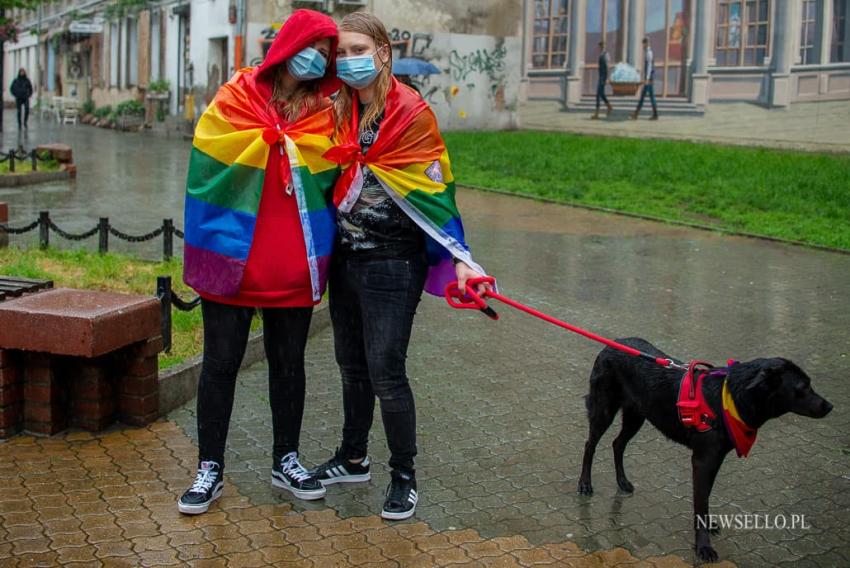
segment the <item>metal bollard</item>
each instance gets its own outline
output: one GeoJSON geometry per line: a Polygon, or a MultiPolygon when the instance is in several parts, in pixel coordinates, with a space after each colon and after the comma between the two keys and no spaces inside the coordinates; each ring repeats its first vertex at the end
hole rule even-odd
{"type": "Polygon", "coordinates": [[[170,260],[173,256],[173,245],[174,227],[172,219],[163,219],[163,259],[166,261],[170,260]]]}
{"type": "Polygon", "coordinates": [[[99,219],[98,227],[99,241],[98,252],[103,254],[108,252],[109,223],[109,219],[103,217],[99,219]]]}
{"type": "Polygon", "coordinates": [[[41,211],[39,214],[39,218],[38,222],[39,226],[39,241],[41,250],[49,247],[49,233],[50,229],[49,225],[50,221],[49,216],[49,212],[45,211],[41,211]]]}
{"type": "Polygon", "coordinates": [[[172,344],[172,316],[171,309],[172,301],[171,276],[157,276],[157,290],[156,294],[161,303],[161,331],[163,342],[165,352],[170,352],[172,344]]]}

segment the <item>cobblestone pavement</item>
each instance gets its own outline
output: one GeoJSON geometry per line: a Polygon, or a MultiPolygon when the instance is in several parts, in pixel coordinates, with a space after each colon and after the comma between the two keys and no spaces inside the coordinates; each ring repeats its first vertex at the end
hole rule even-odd
{"type": "MultiPolygon", "coordinates": [[[[631,496],[617,494],[609,446],[617,428],[612,428],[597,452],[594,498],[578,497],[576,487],[586,428],[582,398],[597,345],[502,307],[499,323],[470,312],[454,312],[438,299],[423,299],[409,355],[409,370],[417,397],[420,455],[417,462],[421,499],[415,522],[388,526],[376,517],[388,477],[384,437],[377,419],[371,447],[377,470],[373,483],[352,487],[331,486],[324,502],[302,504],[269,486],[271,436],[264,363],[241,373],[229,446],[226,496],[206,515],[187,519],[176,512],[175,499],[190,481],[195,462],[193,402],[147,429],[116,429],[96,437],[78,432],[45,440],[21,436],[0,445],[0,566],[80,560],[84,566],[103,558],[122,565],[164,564],[193,559],[249,565],[289,560],[299,565],[343,565],[376,562],[431,565],[451,562],[521,564],[533,561],[594,566],[636,563],[677,566],[692,562],[690,455],[646,426],[626,450],[626,465],[637,491],[631,496]]],[[[742,566],[837,566],[850,564],[850,421],[845,410],[850,339],[850,256],[722,235],[464,190],[459,197],[476,258],[498,277],[504,293],[575,323],[612,336],[641,335],[677,357],[718,361],[780,355],[793,359],[812,375],[815,388],[837,407],[822,421],[788,415],[765,426],[749,460],[727,459],[712,496],[713,512],[805,516],[810,529],[730,530],[713,540],[722,558],[742,566]]],[[[308,348],[308,398],[301,448],[307,463],[324,460],[337,446],[341,420],[339,375],[333,360],[330,329],[312,338],[308,348]]]]}
{"type": "MultiPolygon", "coordinates": [[[[174,565],[248,567],[269,566],[329,567],[346,566],[427,566],[445,565],[508,566],[554,565],[588,567],[637,565],[638,560],[623,548],[586,553],[570,542],[534,546],[523,536],[484,538],[474,529],[437,531],[424,522],[389,525],[376,516],[340,516],[331,507],[298,512],[289,503],[267,498],[262,505],[240,493],[241,483],[230,484],[209,513],[189,518],[176,512],[176,500],[195,467],[193,444],[173,422],[161,420],[145,429],[118,429],[96,436],[85,433],[73,433],[48,439],[20,436],[0,446],[0,566],[159,566],[174,565]]],[[[643,565],[663,568],[684,566],[682,560],[670,555],[648,559],[643,565]]]]}
{"type": "Polygon", "coordinates": [[[850,101],[793,104],[787,109],[771,109],[748,103],[713,103],[708,106],[704,116],[685,116],[665,115],[662,109],[660,121],[648,121],[646,115],[637,121],[628,120],[627,111],[617,110],[609,120],[590,120],[591,112],[562,112],[560,101],[530,101],[520,105],[521,128],[631,137],[681,139],[740,145],[799,149],[811,151],[850,152],[850,131],[844,126],[850,122],[850,101]]]}
{"type": "MultiPolygon", "coordinates": [[[[575,323],[612,335],[640,335],[682,358],[697,357],[717,361],[783,355],[797,362],[811,374],[816,389],[836,404],[836,410],[823,421],[788,415],[763,427],[750,459],[727,458],[712,496],[713,512],[805,516],[811,527],[805,530],[731,530],[714,540],[721,557],[743,566],[835,566],[850,563],[850,461],[850,421],[841,407],[847,398],[846,374],[850,349],[849,257],[478,193],[462,192],[461,204],[478,260],[501,280],[502,291],[575,323]]],[[[617,429],[612,427],[597,453],[594,498],[578,497],[576,487],[586,428],[582,398],[597,345],[502,307],[498,324],[472,312],[454,312],[437,299],[423,300],[409,355],[409,369],[417,399],[420,456],[417,461],[421,498],[416,517],[435,531],[474,530],[484,539],[522,537],[537,546],[568,541],[592,551],[623,547],[640,560],[671,553],[692,562],[690,458],[687,450],[666,441],[647,425],[627,449],[626,464],[637,491],[631,496],[617,494],[609,446],[617,429]]],[[[228,477],[252,503],[263,507],[292,501],[268,489],[271,434],[263,363],[241,374],[229,446],[228,477]]],[[[306,462],[315,463],[327,458],[338,443],[341,419],[339,375],[333,360],[330,329],[311,339],[308,356],[308,398],[301,448],[306,462]]],[[[334,510],[343,519],[376,514],[388,479],[385,440],[377,417],[370,448],[377,470],[373,483],[355,487],[331,486],[323,503],[292,503],[296,511],[334,510]]],[[[170,415],[191,436],[195,436],[192,404],[170,415]]]]}

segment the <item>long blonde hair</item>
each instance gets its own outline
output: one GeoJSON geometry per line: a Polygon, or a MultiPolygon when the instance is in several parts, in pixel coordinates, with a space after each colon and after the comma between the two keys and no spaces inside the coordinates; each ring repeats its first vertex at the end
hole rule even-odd
{"type": "MultiPolygon", "coordinates": [[[[353,12],[344,17],[338,28],[340,32],[354,32],[369,36],[374,42],[377,49],[386,46],[388,53],[388,59],[375,81],[375,95],[372,101],[365,109],[363,114],[360,118],[359,125],[360,130],[372,128],[385,109],[387,95],[391,86],[392,52],[389,36],[383,23],[372,14],[364,12],[353,12]]],[[[337,133],[342,126],[350,121],[352,115],[353,95],[354,88],[343,84],[334,102],[335,125],[337,133]]]]}
{"type": "Polygon", "coordinates": [[[272,94],[269,104],[283,119],[290,123],[294,122],[303,117],[311,115],[321,109],[324,105],[324,98],[321,92],[320,85],[321,79],[305,81],[299,81],[297,87],[288,97],[284,97],[284,78],[288,72],[284,64],[279,64],[274,71],[272,94]]]}

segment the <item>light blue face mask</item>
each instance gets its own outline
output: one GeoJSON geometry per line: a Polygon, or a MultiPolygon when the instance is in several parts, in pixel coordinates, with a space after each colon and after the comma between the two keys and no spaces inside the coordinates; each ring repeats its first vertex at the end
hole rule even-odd
{"type": "Polygon", "coordinates": [[[364,88],[373,82],[377,76],[379,71],[375,66],[374,61],[374,54],[347,57],[337,59],[337,74],[338,78],[351,87],[357,89],[364,88]]]}
{"type": "Polygon", "coordinates": [[[317,79],[324,76],[327,64],[325,57],[318,51],[311,47],[307,47],[286,61],[288,72],[295,78],[301,80],[308,80],[317,79]]]}

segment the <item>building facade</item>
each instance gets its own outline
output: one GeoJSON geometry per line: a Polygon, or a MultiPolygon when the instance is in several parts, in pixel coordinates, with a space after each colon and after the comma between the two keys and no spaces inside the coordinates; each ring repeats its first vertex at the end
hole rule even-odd
{"type": "Polygon", "coordinates": [[[687,100],[702,107],[718,100],[749,101],[773,107],[786,107],[794,102],[850,99],[850,0],[523,0],[523,84],[529,99],[559,99],[568,107],[595,93],[599,41],[604,40],[613,63],[624,61],[640,69],[643,64],[641,40],[648,36],[654,53],[657,94],[661,97],[687,100]]]}
{"type": "Polygon", "coordinates": [[[286,18],[297,8],[310,8],[326,12],[338,20],[351,11],[368,9],[380,17],[388,27],[395,56],[428,60],[440,69],[440,74],[414,78],[445,128],[511,128],[517,126],[517,104],[520,96],[522,45],[522,3],[518,0],[320,0],[169,0],[155,1],[111,0],[61,0],[43,6],[39,11],[19,11],[14,15],[22,27],[18,42],[5,44],[4,63],[7,75],[24,66],[42,96],[63,96],[92,101],[97,107],[144,96],[152,82],[168,81],[170,89],[170,113],[197,117],[209,103],[217,90],[239,67],[259,64],[286,18]]]}

